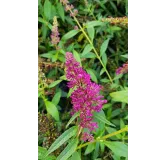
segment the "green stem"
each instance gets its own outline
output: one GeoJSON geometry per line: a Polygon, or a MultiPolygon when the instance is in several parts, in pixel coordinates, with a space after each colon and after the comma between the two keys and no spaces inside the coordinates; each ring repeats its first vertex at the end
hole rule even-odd
{"type": "MultiPolygon", "coordinates": [[[[91,45],[96,55],[103,67],[106,73],[109,78],[109,79],[112,84],[112,79],[106,68],[106,67],[103,63],[101,59],[94,46],[92,42],[84,30],[81,26],[76,17],[74,15],[74,19],[83,33],[84,35],[87,39],[91,45]]],[[[72,13],[71,9],[70,12],[72,13]]]]}
{"type": "Polygon", "coordinates": [[[114,136],[123,132],[124,132],[128,131],[128,127],[126,126],[125,128],[121,129],[120,130],[109,134],[100,138],[95,139],[94,141],[85,143],[78,146],[76,149],[77,150],[86,146],[90,144],[94,143],[98,141],[102,141],[110,137],[114,136]]]}

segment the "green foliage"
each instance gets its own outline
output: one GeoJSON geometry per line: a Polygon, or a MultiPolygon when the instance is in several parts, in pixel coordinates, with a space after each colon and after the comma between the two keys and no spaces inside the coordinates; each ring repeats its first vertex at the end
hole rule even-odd
{"type": "Polygon", "coordinates": [[[77,117],[81,114],[78,112],[76,112],[70,119],[67,124],[66,127],[67,128],[77,117]]]}
{"type": "Polygon", "coordinates": [[[120,91],[110,93],[110,95],[113,99],[115,101],[128,103],[128,87],[127,89],[120,91]]]}
{"type": "Polygon", "coordinates": [[[110,122],[102,115],[100,113],[104,111],[102,111],[98,113],[96,112],[94,113],[94,117],[100,121],[104,123],[115,127],[115,125],[110,122]]]}
{"type": "Polygon", "coordinates": [[[56,157],[52,155],[48,156],[47,156],[44,158],[43,158],[47,151],[48,150],[42,147],[38,146],[38,159],[41,160],[56,160],[56,157]]]}
{"type": "Polygon", "coordinates": [[[121,142],[113,142],[105,141],[104,144],[109,148],[110,148],[115,155],[121,157],[128,157],[128,146],[121,142]]]}
{"type": "Polygon", "coordinates": [[[55,141],[48,150],[45,156],[49,155],[51,153],[61,146],[62,145],[72,137],[75,135],[76,135],[77,129],[77,127],[75,126],[73,127],[72,127],[64,132],[60,137],[57,137],[59,138],[55,140],[55,141]]]}
{"type": "Polygon", "coordinates": [[[46,108],[48,113],[57,121],[59,121],[59,113],[57,109],[57,108],[54,103],[49,101],[45,101],[46,108]]]}
{"type": "Polygon", "coordinates": [[[61,153],[57,158],[57,160],[66,160],[74,153],[78,143],[78,139],[76,138],[77,139],[73,139],[61,153]]]}

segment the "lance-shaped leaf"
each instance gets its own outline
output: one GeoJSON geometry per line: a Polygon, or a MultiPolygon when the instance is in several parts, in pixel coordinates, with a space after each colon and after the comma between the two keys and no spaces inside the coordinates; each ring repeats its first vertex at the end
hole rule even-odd
{"type": "Polygon", "coordinates": [[[66,126],[66,129],[77,117],[81,114],[78,112],[76,112],[71,118],[68,122],[66,126]]]}
{"type": "Polygon", "coordinates": [[[57,158],[56,160],[66,160],[75,152],[78,142],[78,138],[74,138],[76,139],[73,139],[61,153],[57,158]]]}
{"type": "Polygon", "coordinates": [[[128,146],[125,144],[121,142],[114,142],[104,141],[104,143],[107,147],[111,149],[114,154],[121,157],[128,157],[128,146]]]}
{"type": "Polygon", "coordinates": [[[49,155],[51,153],[61,146],[63,144],[77,133],[77,131],[78,127],[76,126],[74,126],[72,127],[67,130],[59,137],[55,140],[55,141],[50,147],[47,152],[45,156],[49,155]]]}
{"type": "Polygon", "coordinates": [[[95,118],[101,121],[106,124],[111,125],[109,126],[114,126],[115,128],[115,125],[113,124],[104,117],[99,114],[100,113],[95,112],[94,115],[95,118]]]}

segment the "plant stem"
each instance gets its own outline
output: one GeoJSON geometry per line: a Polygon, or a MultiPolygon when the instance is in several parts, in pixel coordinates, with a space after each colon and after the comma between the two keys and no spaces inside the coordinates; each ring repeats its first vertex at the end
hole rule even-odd
{"type": "Polygon", "coordinates": [[[120,130],[109,134],[100,138],[95,139],[94,141],[85,143],[78,146],[76,149],[77,150],[86,146],[90,144],[94,143],[98,141],[102,141],[110,137],[114,136],[123,132],[124,132],[128,131],[128,127],[126,126],[125,128],[121,129],[120,130]]]}
{"type": "MultiPolygon", "coordinates": [[[[109,79],[112,84],[112,79],[106,68],[106,67],[103,63],[101,59],[94,46],[92,42],[84,30],[81,26],[76,17],[74,16],[73,15],[74,19],[83,33],[84,35],[87,39],[91,45],[96,55],[103,67],[106,73],[109,78],[109,79]]],[[[72,13],[71,9],[70,12],[72,13]]]]}

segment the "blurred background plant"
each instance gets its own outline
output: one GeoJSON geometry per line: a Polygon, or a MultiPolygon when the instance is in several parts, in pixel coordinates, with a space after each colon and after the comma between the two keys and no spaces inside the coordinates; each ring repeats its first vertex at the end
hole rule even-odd
{"type": "MultiPolygon", "coordinates": [[[[97,131],[93,133],[95,139],[125,128],[128,124],[128,74],[126,69],[126,65],[128,61],[128,0],[82,0],[78,1],[74,0],[70,0],[68,4],[75,14],[76,20],[64,6],[65,1],[55,0],[38,0],[38,43],[39,79],[38,91],[39,133],[39,159],[43,159],[43,156],[54,141],[67,130],[66,126],[71,117],[70,113],[72,108],[70,96],[73,91],[67,87],[67,82],[65,74],[65,69],[64,65],[66,52],[72,52],[75,58],[81,65],[91,76],[91,80],[103,86],[102,94],[108,102],[103,106],[103,110],[99,114],[101,119],[94,118],[99,125],[99,127],[97,131]],[[88,36],[93,45],[91,45],[85,34],[88,36]],[[82,31],[76,21],[77,20],[82,27],[82,31]],[[92,46],[100,56],[98,58],[92,46]],[[108,72],[107,74],[104,68],[105,67],[108,72]],[[111,82],[108,73],[112,80],[111,82]],[[108,124],[110,123],[114,125],[114,126],[108,124]],[[125,72],[121,72],[125,69],[125,72]]],[[[128,137],[127,132],[123,132],[110,137],[108,142],[96,141],[96,142],[77,150],[70,158],[74,159],[93,160],[106,159],[120,160],[127,159],[127,145],[128,137]]],[[[44,158],[47,159],[56,159],[67,144],[68,140],[66,140],[57,150],[54,148],[50,155],[44,158]]],[[[69,124],[71,126],[76,124],[75,119],[69,124]]]]}

